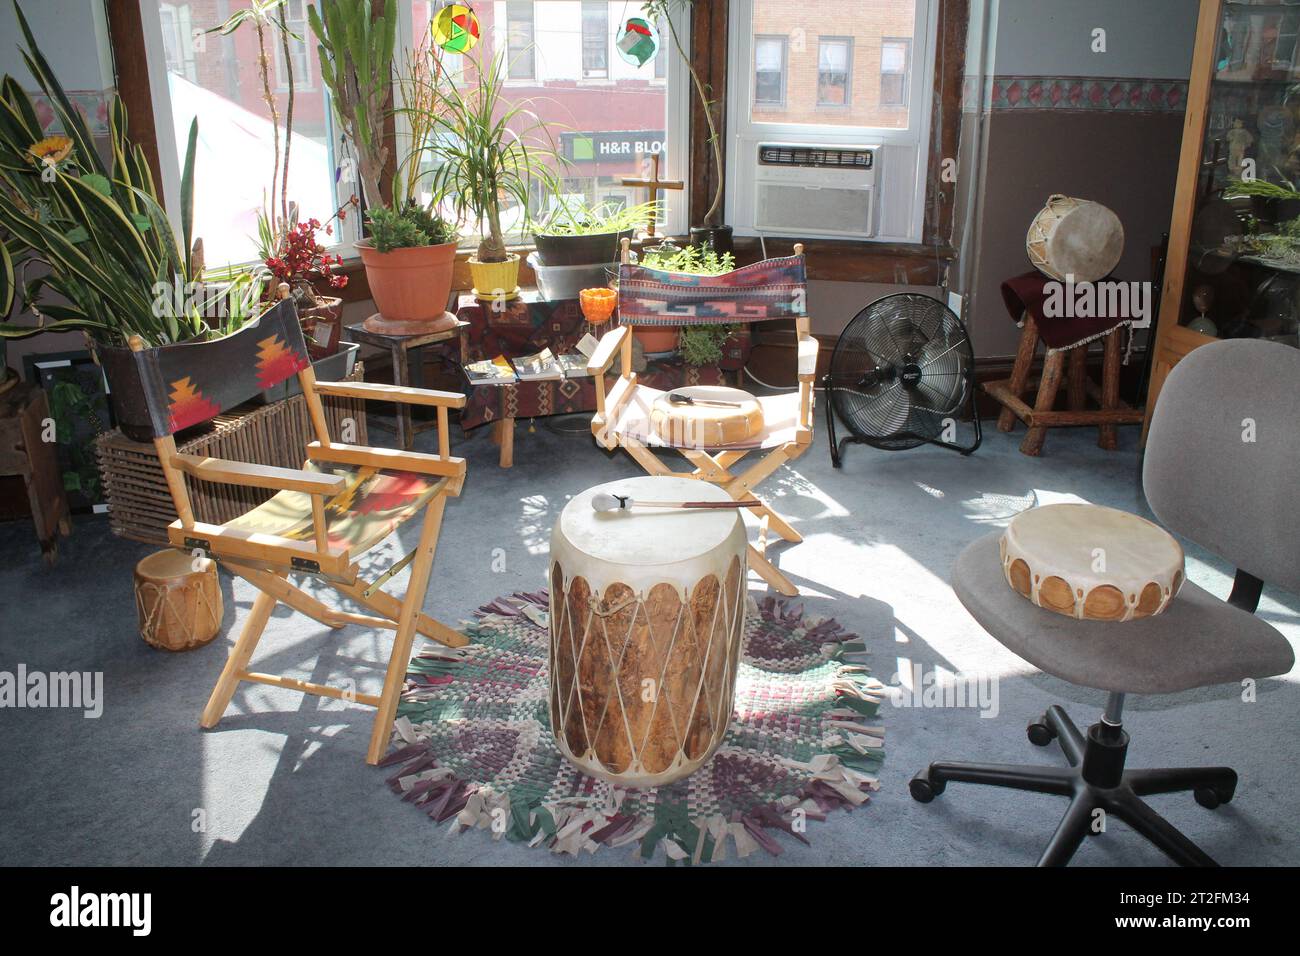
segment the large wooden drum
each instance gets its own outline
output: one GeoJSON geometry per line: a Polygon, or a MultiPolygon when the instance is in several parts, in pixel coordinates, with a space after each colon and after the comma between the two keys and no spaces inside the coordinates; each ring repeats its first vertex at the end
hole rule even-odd
{"type": "Polygon", "coordinates": [[[1079,619],[1122,622],[1162,613],[1177,593],[1184,579],[1184,556],[1180,545],[1168,532],[1144,518],[1123,511],[1085,503],[1064,503],[1031,508],[1011,520],[999,544],[1004,573],[1010,586],[1039,607],[1079,619]]]}
{"type": "Polygon", "coordinates": [[[1124,234],[1122,224],[1114,212],[1097,202],[1056,194],[1051,197],[1032,222],[1026,237],[1026,251],[1033,265],[1051,278],[1061,281],[1072,275],[1074,282],[1092,282],[1103,278],[1113,271],[1123,254],[1124,234]]]}
{"type": "Polygon", "coordinates": [[[151,646],[172,651],[189,650],[209,643],[219,631],[223,616],[223,603],[215,561],[205,557],[196,557],[178,549],[157,552],[141,560],[134,569],[135,593],[141,637],[151,646]]]}
{"type": "Polygon", "coordinates": [[[629,787],[654,787],[685,777],[706,762],[723,740],[732,715],[734,684],[744,630],[746,591],[746,533],[737,510],[666,510],[634,508],[628,511],[594,512],[591,498],[603,493],[631,496],[635,501],[731,500],[724,491],[707,483],[672,477],[639,477],[596,486],[574,497],[563,511],[552,535],[550,581],[550,721],[561,753],[584,772],[629,787]]]}

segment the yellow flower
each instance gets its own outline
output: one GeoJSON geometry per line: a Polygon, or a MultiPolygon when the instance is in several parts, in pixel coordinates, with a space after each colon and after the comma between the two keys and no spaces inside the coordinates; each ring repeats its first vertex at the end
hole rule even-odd
{"type": "Polygon", "coordinates": [[[61,135],[45,137],[27,150],[36,162],[55,166],[69,155],[73,146],[73,142],[69,137],[61,135]]]}

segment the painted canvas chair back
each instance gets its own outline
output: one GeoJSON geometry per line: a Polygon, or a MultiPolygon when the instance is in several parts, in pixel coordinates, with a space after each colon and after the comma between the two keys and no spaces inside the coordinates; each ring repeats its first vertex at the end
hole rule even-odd
{"type": "Polygon", "coordinates": [[[807,294],[805,258],[797,256],[764,260],[715,277],[671,272],[625,263],[619,267],[619,315],[621,324],[639,326],[674,326],[686,324],[732,324],[802,317],[807,315],[807,294]]]}
{"type": "Polygon", "coordinates": [[[166,345],[134,352],[148,404],[154,435],[161,438],[208,420],[297,374],[311,364],[292,298],[280,302],[263,315],[229,335],[214,340],[166,345]]]}

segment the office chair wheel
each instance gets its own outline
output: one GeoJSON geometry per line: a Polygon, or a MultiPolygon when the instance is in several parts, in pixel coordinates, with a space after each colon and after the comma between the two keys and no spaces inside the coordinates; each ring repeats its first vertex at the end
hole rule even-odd
{"type": "Polygon", "coordinates": [[[1197,803],[1203,807],[1211,810],[1216,809],[1222,804],[1230,802],[1233,795],[1212,787],[1205,787],[1194,790],[1193,794],[1197,803]]]}
{"type": "Polygon", "coordinates": [[[931,781],[928,768],[918,772],[909,783],[909,791],[913,799],[921,804],[933,802],[934,797],[942,793],[947,785],[942,781],[931,781]]]}
{"type": "Polygon", "coordinates": [[[1048,724],[1045,716],[1030,723],[1026,729],[1028,740],[1036,746],[1043,747],[1050,745],[1057,737],[1055,730],[1048,724]]]}

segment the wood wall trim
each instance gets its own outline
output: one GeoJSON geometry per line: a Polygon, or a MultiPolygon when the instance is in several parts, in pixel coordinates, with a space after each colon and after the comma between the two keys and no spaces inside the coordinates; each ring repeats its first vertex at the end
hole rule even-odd
{"type": "Polygon", "coordinates": [[[929,152],[929,172],[924,207],[923,244],[952,244],[956,198],[956,182],[943,182],[941,175],[945,159],[953,162],[954,181],[960,145],[961,112],[965,70],[965,56],[969,23],[969,0],[939,0],[936,52],[931,94],[932,106],[929,152]]]}
{"type": "Polygon", "coordinates": [[[144,153],[154,180],[155,190],[161,191],[163,182],[140,5],[138,0],[107,0],[107,12],[117,91],[128,112],[128,136],[144,153]]]}
{"type": "Polygon", "coordinates": [[[1184,300],[1183,289],[1187,273],[1188,255],[1201,171],[1202,151],[1210,108],[1211,88],[1219,41],[1219,27],[1223,0],[1201,0],[1189,85],[1178,171],[1154,346],[1157,364],[1153,368],[1141,441],[1145,444],[1155,406],[1167,375],[1185,345],[1177,341],[1180,332],[1190,331],[1178,325],[1184,300]]]}
{"type": "MultiPolygon", "coordinates": [[[[955,250],[947,245],[936,247],[919,244],[865,243],[849,240],[804,240],[808,278],[815,280],[911,285],[939,285],[948,265],[955,256],[955,250]]],[[[737,263],[743,265],[763,259],[763,245],[757,238],[737,237],[734,241],[737,263]]],[[[793,255],[794,239],[768,238],[766,242],[766,254],[770,257],[793,255]]]]}
{"type": "MultiPolygon", "coordinates": [[[[690,64],[697,74],[711,102],[714,121],[722,142],[726,143],[726,109],[729,19],[729,2],[725,0],[692,4],[690,64]]],[[[707,117],[696,90],[690,91],[690,134],[688,183],[689,225],[699,225],[711,204],[718,177],[709,137],[707,117]]]]}

